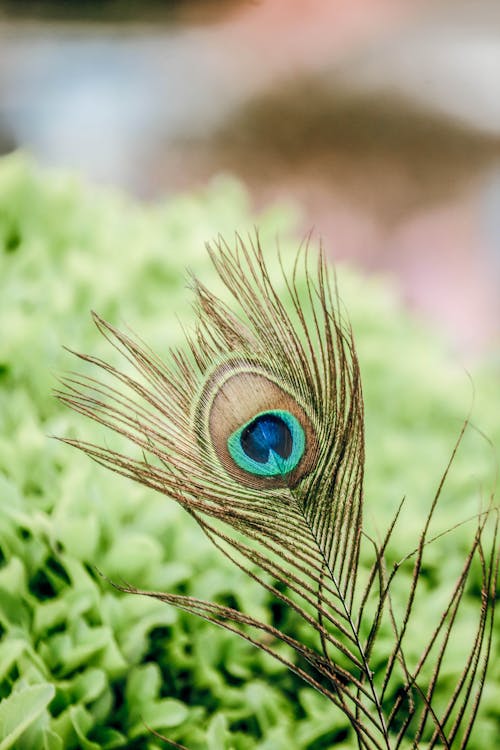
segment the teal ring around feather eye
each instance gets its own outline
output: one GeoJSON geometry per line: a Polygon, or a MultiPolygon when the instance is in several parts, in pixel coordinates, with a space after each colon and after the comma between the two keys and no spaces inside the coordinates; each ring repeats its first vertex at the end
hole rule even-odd
{"type": "Polygon", "coordinates": [[[298,419],[288,411],[282,410],[271,410],[259,413],[232,433],[227,440],[228,451],[238,467],[256,476],[267,477],[284,476],[296,468],[304,454],[306,443],[305,433],[298,419]],[[245,435],[247,439],[250,431],[256,432],[260,423],[266,426],[272,426],[269,442],[266,443],[266,436],[260,438],[260,443],[256,448],[267,453],[267,460],[254,460],[244,448],[245,435]],[[280,455],[280,447],[274,443],[285,437],[286,451],[281,446],[281,452],[288,455],[280,455]]]}

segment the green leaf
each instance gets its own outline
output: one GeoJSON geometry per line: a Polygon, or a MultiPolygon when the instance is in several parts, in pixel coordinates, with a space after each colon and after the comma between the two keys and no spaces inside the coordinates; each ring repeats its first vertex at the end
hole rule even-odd
{"type": "Polygon", "coordinates": [[[75,701],[79,702],[88,703],[97,699],[102,692],[106,689],[107,685],[106,673],[101,669],[87,669],[74,680],[72,686],[72,693],[75,701]]]}
{"type": "Polygon", "coordinates": [[[10,670],[12,666],[18,659],[28,646],[25,640],[13,637],[0,644],[0,682],[10,670]]]}
{"type": "Polygon", "coordinates": [[[143,704],[147,704],[153,701],[157,697],[161,682],[160,670],[156,664],[151,663],[136,667],[131,672],[127,680],[126,699],[130,712],[136,713],[142,709],[143,704]]]}
{"type": "Polygon", "coordinates": [[[148,733],[147,727],[157,730],[168,728],[176,727],[182,724],[189,717],[189,711],[186,705],[180,701],[175,699],[167,698],[162,700],[142,705],[140,719],[131,727],[130,736],[135,737],[148,733]]]}
{"type": "Polygon", "coordinates": [[[206,737],[207,745],[207,750],[222,750],[227,747],[227,740],[229,737],[227,729],[227,721],[224,715],[220,713],[216,713],[212,718],[209,724],[206,737]]]}
{"type": "Polygon", "coordinates": [[[0,743],[0,750],[7,750],[15,747],[15,743],[26,729],[42,714],[54,696],[55,692],[54,686],[49,684],[27,686],[15,692],[0,702],[0,735],[2,739],[0,743]]]}

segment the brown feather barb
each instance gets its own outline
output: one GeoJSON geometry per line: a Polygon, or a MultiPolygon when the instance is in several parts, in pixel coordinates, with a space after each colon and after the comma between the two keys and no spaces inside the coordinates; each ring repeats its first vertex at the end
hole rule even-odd
{"type": "Polygon", "coordinates": [[[123,590],[151,595],[234,631],[286,665],[343,711],[352,726],[359,750],[395,750],[402,748],[466,747],[481,696],[491,643],[496,572],[495,555],[485,553],[483,538],[487,514],[480,516],[476,535],[445,610],[430,629],[425,648],[416,663],[408,662],[406,650],[425,549],[430,540],[429,526],[441,493],[440,485],[415,550],[389,572],[384,558],[397,518],[381,543],[365,538],[374,548],[373,566],[368,572],[358,565],[362,538],[362,497],[364,458],[363,403],[359,368],[351,330],[342,318],[323,255],[319,254],[314,268],[307,248],[299,253],[290,278],[284,273],[287,303],[276,292],[258,240],[247,245],[238,238],[233,249],[220,239],[209,252],[216,270],[241,314],[240,318],[197,279],[193,279],[198,323],[186,352],[172,350],[168,366],[146,346],[94,315],[97,328],[128,361],[130,375],[90,355],[76,355],[107,373],[103,381],[77,374],[66,377],[56,396],[70,407],[121,434],[140,449],[140,457],[127,456],[105,447],[65,438],[100,463],[176,500],[193,516],[218,549],[292,611],[311,632],[307,644],[281,629],[229,607],[176,594],[123,590]],[[477,559],[482,573],[482,606],[457,685],[446,706],[433,704],[471,570],[477,559]],[[401,614],[393,607],[392,586],[399,571],[406,566],[412,570],[409,596],[401,614]],[[393,645],[383,661],[374,658],[379,632],[386,626],[392,630],[393,645]],[[290,658],[276,644],[280,641],[292,648],[290,658]]]}

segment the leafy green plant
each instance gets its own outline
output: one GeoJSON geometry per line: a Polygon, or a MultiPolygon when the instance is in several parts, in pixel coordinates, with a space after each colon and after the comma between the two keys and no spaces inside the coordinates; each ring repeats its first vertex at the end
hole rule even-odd
{"type": "MultiPolygon", "coordinates": [[[[276,662],[233,635],[153,599],[122,594],[96,573],[96,567],[114,582],[125,580],[135,587],[213,600],[286,628],[305,641],[309,638],[300,620],[204,542],[196,525],[163,497],[104,471],[48,438],[48,434],[81,436],[81,427],[49,396],[54,374],[68,365],[60,347],[68,343],[103,357],[108,350],[88,321],[88,310],[95,309],[108,320],[129,322],[163,356],[182,339],[182,327],[171,324],[176,313],[187,327],[192,319],[183,268],[187,265],[221,293],[203,248],[205,239],[220,232],[249,231],[254,223],[243,190],[234,181],[219,181],[197,194],[176,197],[156,206],[140,207],[116,193],[87,187],[71,176],[41,171],[18,155],[0,163],[0,551],[0,743],[2,748],[161,747],[162,743],[145,725],[190,748],[268,749],[353,747],[346,715],[276,662]]],[[[354,330],[363,381],[366,415],[365,529],[372,538],[383,532],[405,494],[404,518],[388,548],[390,565],[418,544],[415,530],[421,526],[471,401],[469,382],[440,342],[402,313],[396,294],[387,282],[367,280],[341,267],[338,281],[354,330]]],[[[469,428],[446,481],[434,520],[436,534],[474,515],[487,504],[494,468],[490,448],[479,434],[469,428]]],[[[445,604],[448,582],[466,557],[475,522],[471,520],[428,546],[413,613],[423,621],[445,604]]],[[[476,394],[473,419],[497,443],[500,425],[492,404],[498,376],[495,362],[485,362],[473,371],[476,394]]],[[[493,670],[483,692],[480,715],[467,747],[493,747],[499,702],[498,683],[493,670]]],[[[271,247],[279,230],[284,255],[294,247],[292,211],[275,209],[258,218],[263,243],[271,247]]],[[[458,625],[464,643],[471,636],[480,601],[481,566],[472,568],[458,625]]],[[[459,642],[433,698],[443,707],[457,682],[454,655],[464,656],[459,642]]],[[[409,577],[398,575],[393,598],[396,606],[407,598],[409,577]]],[[[418,629],[409,645],[409,659],[416,659],[425,644],[418,629]]],[[[99,427],[88,424],[86,436],[90,442],[107,441],[99,427]]],[[[369,572],[370,546],[360,556],[360,573],[369,572]]],[[[382,631],[380,645],[390,649],[391,629],[382,631]]]]}

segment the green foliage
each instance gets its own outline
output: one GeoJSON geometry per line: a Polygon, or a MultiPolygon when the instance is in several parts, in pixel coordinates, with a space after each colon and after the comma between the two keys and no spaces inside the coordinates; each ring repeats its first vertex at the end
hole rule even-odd
{"type": "MultiPolygon", "coordinates": [[[[174,591],[237,606],[259,618],[286,617],[259,587],[217,554],[190,518],[165,498],[100,469],[85,457],[47,437],[54,434],[82,437],[81,422],[50,396],[55,372],[74,366],[61,345],[97,354],[110,351],[88,318],[90,308],[119,325],[129,324],[163,356],[182,339],[182,329],[192,318],[184,268],[191,267],[203,281],[214,278],[203,243],[218,233],[249,232],[254,224],[246,197],[238,183],[224,179],[193,195],[177,196],[155,206],[143,207],[110,190],[90,188],[68,175],[41,172],[20,155],[0,162],[0,700],[0,748],[63,750],[82,748],[156,748],[164,745],[147,727],[195,749],[321,750],[353,747],[344,715],[274,661],[231,634],[149,598],[124,596],[99,574],[146,589],[174,591]]],[[[390,555],[397,561],[417,545],[417,535],[472,400],[471,382],[438,340],[403,314],[395,291],[386,281],[365,279],[346,269],[339,269],[340,290],[354,328],[363,376],[367,430],[366,525],[372,534],[383,533],[403,494],[408,498],[390,555]]],[[[475,515],[487,502],[495,467],[495,454],[480,433],[470,429],[446,485],[435,533],[475,515]]],[[[425,588],[417,603],[423,617],[443,607],[447,582],[457,574],[475,527],[466,523],[429,548],[425,588]]],[[[476,394],[472,421],[499,445],[498,372],[493,362],[479,364],[472,375],[476,394]]],[[[493,747],[500,688],[492,669],[470,749],[493,747]]],[[[269,250],[279,232],[284,255],[295,246],[292,212],[275,208],[257,219],[261,234],[269,250]]],[[[478,605],[478,590],[471,590],[462,614],[464,638],[478,605]]],[[[96,443],[107,439],[96,425],[85,425],[96,443]]],[[[449,689],[453,691],[454,671],[450,662],[449,689]]],[[[415,659],[423,645],[415,641],[415,659]]],[[[397,582],[404,594],[405,578],[397,582]]]]}

